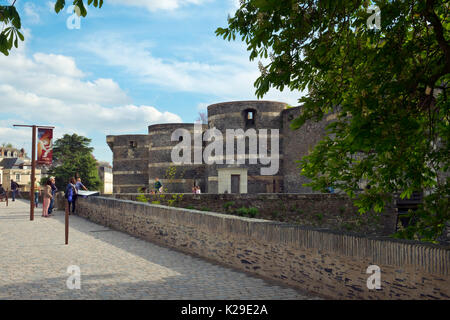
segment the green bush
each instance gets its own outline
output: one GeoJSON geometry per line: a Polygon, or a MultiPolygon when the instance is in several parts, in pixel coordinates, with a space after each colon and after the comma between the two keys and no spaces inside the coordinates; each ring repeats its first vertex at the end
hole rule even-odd
{"type": "Polygon", "coordinates": [[[211,209],[207,207],[203,207],[199,210],[202,211],[211,211],[211,209]]]}
{"type": "Polygon", "coordinates": [[[238,208],[236,211],[236,214],[239,216],[243,216],[243,217],[247,216],[248,212],[248,209],[245,207],[240,207],[242,208],[238,208]]]}
{"type": "Polygon", "coordinates": [[[253,218],[259,215],[259,210],[256,208],[252,207],[250,208],[242,207],[238,209],[237,208],[236,213],[237,215],[245,217],[247,216],[253,218]]]}
{"type": "Polygon", "coordinates": [[[252,207],[248,209],[248,213],[250,217],[254,218],[258,216],[259,216],[259,210],[256,208],[252,207]]]}
{"type": "Polygon", "coordinates": [[[228,211],[230,209],[232,209],[230,208],[236,204],[232,201],[228,201],[230,202],[227,202],[223,204],[223,208],[228,211]]]}
{"type": "Polygon", "coordinates": [[[140,202],[147,203],[148,201],[147,197],[143,194],[141,194],[136,197],[136,201],[140,202]]]}
{"type": "Polygon", "coordinates": [[[154,204],[159,205],[162,203],[159,201],[152,201],[151,203],[154,204]]]}

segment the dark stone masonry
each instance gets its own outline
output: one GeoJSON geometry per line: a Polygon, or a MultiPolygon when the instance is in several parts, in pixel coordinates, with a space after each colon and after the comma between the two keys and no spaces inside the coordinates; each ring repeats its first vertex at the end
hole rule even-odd
{"type": "MultiPolygon", "coordinates": [[[[303,158],[325,133],[325,126],[332,119],[328,117],[320,122],[309,121],[300,130],[292,131],[289,123],[300,114],[300,107],[289,107],[286,103],[266,101],[237,101],[214,104],[208,107],[208,123],[200,126],[200,140],[206,130],[215,128],[223,134],[223,157],[219,156],[223,163],[211,163],[174,164],[171,158],[172,149],[182,141],[171,141],[171,135],[177,129],[186,129],[191,133],[192,157],[195,147],[204,151],[209,142],[203,141],[196,145],[194,141],[194,124],[159,124],[149,126],[147,135],[129,135],[107,136],[107,142],[113,153],[113,167],[114,193],[136,193],[141,188],[151,189],[157,176],[170,193],[189,193],[194,185],[200,186],[202,193],[298,193],[313,192],[310,188],[302,186],[309,180],[300,176],[297,161],[303,158]],[[271,137],[277,129],[279,133],[279,168],[275,174],[263,175],[260,169],[269,166],[260,162],[250,164],[250,159],[258,159],[259,150],[252,150],[249,146],[249,137],[245,139],[245,164],[228,164],[226,160],[226,130],[241,130],[256,130],[258,143],[261,139],[266,139],[269,155],[272,151],[271,137]],[[175,174],[169,177],[167,173],[170,167],[175,167],[175,174]]],[[[237,141],[234,141],[234,150],[237,155],[237,141]]]]}
{"type": "Polygon", "coordinates": [[[450,299],[449,263],[450,255],[450,247],[415,242],[395,240],[384,237],[364,236],[264,220],[239,217],[224,214],[155,205],[103,197],[79,198],[77,214],[94,222],[134,236],[190,254],[308,291],[327,298],[342,299],[450,299]],[[381,289],[369,289],[367,283],[370,276],[367,271],[373,264],[381,269],[381,289]]]}
{"type": "MultiPolygon", "coordinates": [[[[198,210],[237,215],[247,212],[241,208],[253,208],[257,210],[254,217],[300,225],[310,226],[342,231],[362,233],[363,234],[388,236],[396,232],[397,214],[396,207],[388,205],[382,213],[369,212],[363,215],[359,214],[357,209],[346,195],[338,194],[285,194],[279,193],[277,194],[153,194],[146,194],[146,202],[198,210]]],[[[112,198],[136,201],[138,197],[142,198],[143,194],[113,194],[112,198]]]]}

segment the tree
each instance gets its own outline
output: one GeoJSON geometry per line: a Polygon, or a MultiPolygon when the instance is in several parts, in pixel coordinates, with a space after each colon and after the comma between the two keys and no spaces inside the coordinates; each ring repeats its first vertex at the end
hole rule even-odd
{"type": "Polygon", "coordinates": [[[93,148],[89,146],[91,139],[75,134],[72,135],[66,134],[61,138],[56,140],[53,146],[53,159],[56,163],[61,159],[75,153],[89,154],[93,152],[93,148]]]}
{"type": "MultiPolygon", "coordinates": [[[[19,39],[23,42],[25,38],[21,32],[21,21],[20,16],[14,5],[16,1],[14,1],[10,6],[0,6],[0,27],[3,29],[0,33],[0,52],[7,56],[14,46],[14,47],[18,48],[18,43],[19,39]]],[[[83,0],[73,0],[73,5],[80,9],[76,11],[76,13],[86,18],[87,13],[85,5],[83,0]]],[[[57,0],[54,7],[56,13],[58,13],[66,6],[65,0],[57,0]]],[[[103,0],[88,0],[86,4],[101,8],[103,4],[103,0]]]]}
{"type": "Polygon", "coordinates": [[[71,135],[66,134],[61,138],[56,140],[54,144],[54,156],[55,160],[54,165],[49,169],[49,174],[55,177],[57,188],[63,191],[71,177],[80,177],[84,185],[91,190],[99,190],[101,183],[98,173],[96,160],[92,154],[93,148],[89,146],[91,139],[81,136],[75,134],[71,135]]]}
{"type": "Polygon", "coordinates": [[[450,135],[448,89],[450,66],[450,37],[449,2],[443,0],[377,1],[347,0],[241,0],[241,5],[233,17],[228,17],[228,28],[217,28],[216,34],[228,40],[235,39],[238,34],[247,45],[251,60],[257,58],[266,59],[266,64],[260,63],[261,75],[255,82],[256,93],[260,98],[272,87],[282,90],[287,87],[293,90],[307,90],[307,95],[298,100],[302,105],[302,114],[290,124],[293,129],[299,128],[308,120],[320,121],[328,114],[335,113],[337,117],[327,128],[327,135],[300,164],[302,174],[312,179],[310,186],[319,191],[329,186],[342,190],[352,197],[362,213],[372,209],[379,211],[399,193],[402,198],[410,196],[413,191],[426,191],[425,203],[415,214],[416,224],[411,226],[399,236],[424,240],[436,240],[443,231],[445,222],[449,220],[449,140],[450,135]],[[377,6],[381,13],[381,24],[376,28],[371,27],[373,12],[369,10],[371,6],[377,6]],[[360,183],[366,181],[372,187],[360,192],[360,183]]]}

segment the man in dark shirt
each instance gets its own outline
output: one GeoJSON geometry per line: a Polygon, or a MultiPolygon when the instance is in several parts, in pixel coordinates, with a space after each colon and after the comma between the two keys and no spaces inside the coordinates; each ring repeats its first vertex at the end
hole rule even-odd
{"type": "Polygon", "coordinates": [[[12,197],[12,201],[15,201],[15,198],[16,194],[19,190],[19,186],[12,178],[11,180],[11,185],[12,197]]]}

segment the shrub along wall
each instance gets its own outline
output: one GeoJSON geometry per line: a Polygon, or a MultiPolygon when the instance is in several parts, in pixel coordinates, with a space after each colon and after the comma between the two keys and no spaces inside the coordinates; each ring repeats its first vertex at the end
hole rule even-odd
{"type": "Polygon", "coordinates": [[[144,194],[116,194],[112,196],[118,199],[131,200],[135,201],[138,197],[150,203],[207,211],[258,218],[301,225],[309,226],[374,235],[390,235],[396,231],[397,211],[393,206],[387,207],[383,213],[377,214],[373,212],[361,215],[348,197],[340,194],[168,194],[156,195],[146,194],[144,199],[144,194]]]}
{"type": "Polygon", "coordinates": [[[191,254],[209,259],[219,263],[278,281],[282,283],[330,298],[341,299],[450,299],[449,266],[450,248],[436,245],[351,234],[258,219],[253,219],[222,214],[135,202],[102,197],[79,198],[76,214],[99,224],[163,245],[191,254]],[[367,280],[370,275],[365,272],[370,265],[378,265],[381,270],[381,290],[371,290],[367,288],[367,280]]]}

